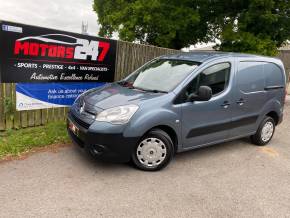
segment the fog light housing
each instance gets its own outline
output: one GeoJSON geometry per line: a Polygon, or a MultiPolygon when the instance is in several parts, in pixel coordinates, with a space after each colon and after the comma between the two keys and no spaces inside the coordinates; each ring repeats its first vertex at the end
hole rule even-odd
{"type": "Polygon", "coordinates": [[[105,151],[105,146],[97,144],[98,145],[92,145],[90,149],[91,153],[94,155],[100,155],[104,153],[105,151]]]}

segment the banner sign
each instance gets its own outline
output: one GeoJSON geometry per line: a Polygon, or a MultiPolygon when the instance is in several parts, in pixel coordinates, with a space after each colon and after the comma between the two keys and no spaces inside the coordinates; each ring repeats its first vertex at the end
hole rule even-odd
{"type": "Polygon", "coordinates": [[[70,83],[61,83],[42,83],[41,84],[35,83],[20,83],[16,84],[16,109],[19,111],[26,110],[43,109],[47,108],[64,107],[72,105],[76,98],[81,94],[89,89],[90,89],[104,85],[104,83],[93,83],[95,82],[87,83],[80,82],[70,83]]]}
{"type": "Polygon", "coordinates": [[[32,26],[9,22],[0,22],[1,27],[0,32],[0,82],[4,83],[33,82],[78,82],[82,81],[93,82],[112,82],[114,79],[117,41],[108,39],[95,37],[56,30],[32,26]]]}

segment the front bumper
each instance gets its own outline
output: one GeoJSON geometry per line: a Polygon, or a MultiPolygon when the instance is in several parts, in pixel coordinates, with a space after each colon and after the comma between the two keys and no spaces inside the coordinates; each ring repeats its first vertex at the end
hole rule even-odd
{"type": "Polygon", "coordinates": [[[73,142],[90,153],[90,154],[99,159],[114,162],[127,162],[131,159],[131,155],[139,139],[138,137],[125,137],[121,131],[118,133],[98,132],[93,130],[89,128],[85,128],[78,123],[69,112],[67,123],[67,128],[69,135],[73,142]],[[72,122],[78,129],[77,134],[73,133],[69,128],[69,122],[72,122]]]}

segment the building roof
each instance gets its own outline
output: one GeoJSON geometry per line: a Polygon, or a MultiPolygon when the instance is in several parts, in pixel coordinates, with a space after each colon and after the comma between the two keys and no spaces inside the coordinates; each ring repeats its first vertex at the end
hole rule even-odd
{"type": "Polygon", "coordinates": [[[282,51],[280,50],[290,50],[290,44],[287,44],[283,46],[278,49],[278,50],[282,51]]]}

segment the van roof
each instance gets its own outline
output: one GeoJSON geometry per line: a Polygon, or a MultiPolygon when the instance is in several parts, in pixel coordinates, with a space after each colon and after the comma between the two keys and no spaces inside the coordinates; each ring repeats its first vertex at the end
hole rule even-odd
{"type": "Polygon", "coordinates": [[[225,57],[234,57],[251,58],[251,60],[255,59],[259,59],[259,60],[263,59],[270,60],[279,60],[278,58],[273,58],[264,56],[248,54],[239,53],[229,52],[225,52],[212,51],[208,52],[186,52],[177,54],[167,55],[162,56],[161,58],[166,59],[189,60],[188,61],[200,62],[201,63],[209,60],[214,59],[225,57]]]}

